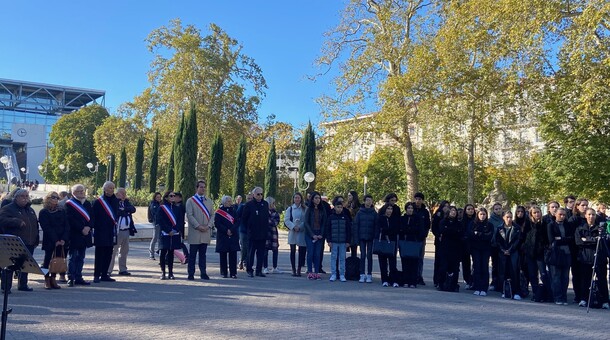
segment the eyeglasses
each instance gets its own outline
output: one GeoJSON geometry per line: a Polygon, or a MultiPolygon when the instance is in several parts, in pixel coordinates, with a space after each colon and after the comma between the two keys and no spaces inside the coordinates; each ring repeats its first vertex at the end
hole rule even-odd
{"type": "Polygon", "coordinates": [[[169,197],[175,197],[175,195],[174,194],[170,194],[170,195],[167,196],[169,197]]]}
{"type": "Polygon", "coordinates": [[[53,199],[56,200],[60,198],[57,196],[51,196],[50,199],[53,199]]]}
{"type": "Polygon", "coordinates": [[[261,196],[264,194],[260,193],[255,193],[256,196],[261,196]]]}

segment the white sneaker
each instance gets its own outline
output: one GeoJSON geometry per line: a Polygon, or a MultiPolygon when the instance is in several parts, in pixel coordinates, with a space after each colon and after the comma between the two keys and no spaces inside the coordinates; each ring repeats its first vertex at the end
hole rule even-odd
{"type": "Polygon", "coordinates": [[[342,282],[346,282],[347,281],[344,275],[340,275],[340,281],[342,282]]]}
{"type": "Polygon", "coordinates": [[[487,293],[484,291],[480,291],[480,294],[478,295],[483,296],[487,296],[487,293]]]}
{"type": "Polygon", "coordinates": [[[610,309],[610,305],[609,303],[605,303],[602,305],[602,309],[610,309]]]}
{"type": "Polygon", "coordinates": [[[556,305],[563,305],[563,303],[559,301],[555,302],[556,305]]]}
{"type": "Polygon", "coordinates": [[[334,274],[332,274],[329,279],[329,281],[333,282],[336,281],[336,275],[334,274]]]}
{"type": "Polygon", "coordinates": [[[582,300],[579,302],[579,306],[582,307],[586,307],[587,305],[586,301],[582,300]]]}
{"type": "Polygon", "coordinates": [[[265,274],[269,274],[269,272],[268,268],[263,268],[263,269],[262,273],[265,274]]]}
{"type": "Polygon", "coordinates": [[[359,281],[360,283],[364,283],[366,278],[366,275],[365,274],[361,274],[360,277],[359,281]]]}
{"type": "Polygon", "coordinates": [[[368,275],[367,273],[366,279],[366,283],[372,283],[372,275],[368,275]]]}
{"type": "Polygon", "coordinates": [[[505,298],[505,294],[503,294],[502,293],[501,298],[505,298]]]}
{"type": "Polygon", "coordinates": [[[480,291],[476,291],[472,294],[478,296],[479,296],[481,292],[480,291]]]}
{"type": "Polygon", "coordinates": [[[513,297],[514,300],[520,300],[523,299],[519,296],[521,295],[515,294],[513,297]]]}
{"type": "Polygon", "coordinates": [[[384,287],[388,287],[389,286],[388,282],[383,282],[382,286],[384,287]]]}
{"type": "Polygon", "coordinates": [[[396,288],[400,287],[399,286],[399,284],[397,283],[393,283],[393,287],[396,288]]]}
{"type": "Polygon", "coordinates": [[[282,274],[283,272],[278,268],[273,268],[271,272],[273,274],[282,274]]]}
{"type": "Polygon", "coordinates": [[[489,290],[494,291],[495,290],[495,286],[494,285],[490,285],[489,288],[489,290]]]}

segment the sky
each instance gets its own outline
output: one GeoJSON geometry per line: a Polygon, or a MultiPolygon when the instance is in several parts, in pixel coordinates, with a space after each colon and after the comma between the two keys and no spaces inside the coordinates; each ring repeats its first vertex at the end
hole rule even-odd
{"type": "Polygon", "coordinates": [[[2,4],[0,14],[2,43],[0,47],[0,78],[84,88],[106,91],[106,106],[112,114],[120,104],[130,101],[149,86],[147,75],[153,55],[146,48],[145,38],[154,29],[168,25],[172,19],[180,18],[184,26],[191,24],[199,28],[207,36],[209,23],[215,23],[243,45],[243,53],[254,59],[261,69],[269,87],[258,111],[261,122],[270,114],[275,114],[277,120],[291,123],[296,127],[304,126],[309,119],[315,124],[320,121],[320,107],[314,101],[324,93],[332,93],[332,72],[315,82],[306,78],[319,72],[314,63],[321,54],[325,33],[337,25],[346,0],[309,0],[305,1],[281,0],[236,0],[214,1],[207,0],[141,1],[117,0],[95,1],[7,1],[2,4]]]}

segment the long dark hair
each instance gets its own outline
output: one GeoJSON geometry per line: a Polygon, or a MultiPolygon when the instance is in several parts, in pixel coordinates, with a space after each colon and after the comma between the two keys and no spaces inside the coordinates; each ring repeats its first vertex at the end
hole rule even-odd
{"type": "Polygon", "coordinates": [[[313,201],[316,195],[320,197],[320,203],[317,205],[321,205],[322,204],[321,195],[320,193],[316,191],[312,191],[310,194],[310,198],[308,202],[308,207],[313,208],[315,206],[313,201]]]}
{"type": "Polygon", "coordinates": [[[169,200],[169,195],[175,192],[171,190],[167,190],[163,195],[162,202],[162,204],[171,204],[171,202],[169,200]]]}
{"type": "Polygon", "coordinates": [[[351,200],[350,204],[349,208],[353,209],[354,208],[360,208],[361,206],[361,204],[359,200],[358,193],[355,191],[349,191],[349,195],[353,196],[352,197],[352,202],[351,200]]]}

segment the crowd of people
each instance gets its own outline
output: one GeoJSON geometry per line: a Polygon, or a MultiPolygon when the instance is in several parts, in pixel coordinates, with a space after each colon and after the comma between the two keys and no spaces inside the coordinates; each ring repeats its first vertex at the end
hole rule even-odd
{"type": "MultiPolygon", "coordinates": [[[[461,209],[443,200],[431,213],[424,203],[425,196],[419,192],[401,208],[396,194],[387,194],[378,210],[371,195],[364,195],[361,202],[357,193],[351,190],[346,198],[337,195],[330,201],[317,192],[295,193],[281,220],[273,197],[263,198],[263,188],[255,187],[245,198],[222,196],[218,210],[214,210],[214,202],[206,194],[206,181],[196,182],[196,193],[183,204],[181,194],[173,191],[154,194],[148,209],[148,219],[155,227],[149,250],[151,260],[159,253],[160,280],[175,280],[173,256],[185,257],[180,261],[187,264],[187,280],[195,280],[197,263],[200,279],[209,280],[206,263],[207,249],[216,230],[216,251],[220,259],[220,276],[237,279],[238,270],[244,270],[249,277],[264,277],[271,273],[282,273],[278,266],[279,242],[278,226],[282,222],[288,230],[291,273],[294,277],[306,276],[310,281],[321,280],[325,272],[322,267],[326,244],[330,249],[330,281],[354,279],[362,283],[373,283],[373,254],[377,255],[381,286],[416,288],[426,284],[422,275],[426,242],[429,232],[434,235],[435,254],[432,283],[439,291],[459,291],[459,275],[461,271],[465,289],[477,296],[487,296],[489,291],[499,291],[503,297],[519,300],[531,294],[532,300],[566,306],[570,272],[576,304],[609,309],[607,272],[608,266],[606,205],[599,203],[595,211],[586,199],[566,196],[563,207],[556,201],[548,202],[545,216],[537,205],[517,206],[514,213],[497,201],[489,209],[468,204],[461,209]]],[[[55,258],[67,258],[67,271],[49,270],[45,277],[45,289],[59,289],[63,280],[71,287],[76,285],[89,286],[82,274],[87,248],[94,247],[93,282],[113,282],[114,260],[118,257],[118,275],[130,276],[127,266],[129,237],[137,233],[132,216],[136,209],[128,200],[124,187],[116,190],[112,181],[103,184],[103,195],[91,202],[87,200],[84,185],[73,185],[70,195],[51,192],[44,198],[43,208],[37,216],[31,207],[27,190],[17,189],[2,201],[0,212],[0,233],[19,236],[32,254],[39,244],[39,225],[42,230],[43,268],[48,269],[55,258]]],[[[18,273],[18,291],[31,291],[27,273],[18,273]]],[[[13,279],[2,272],[2,289],[10,291],[13,279]]]]}

